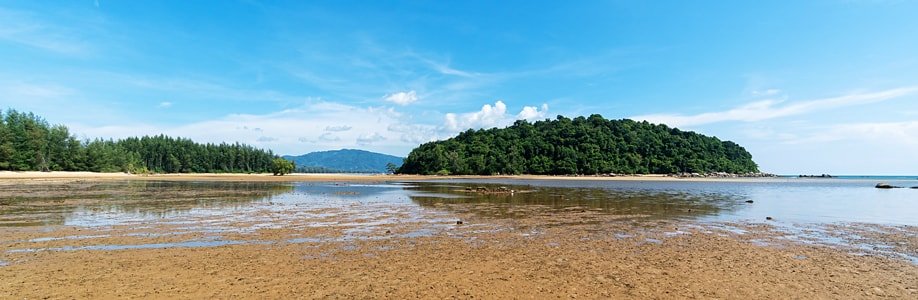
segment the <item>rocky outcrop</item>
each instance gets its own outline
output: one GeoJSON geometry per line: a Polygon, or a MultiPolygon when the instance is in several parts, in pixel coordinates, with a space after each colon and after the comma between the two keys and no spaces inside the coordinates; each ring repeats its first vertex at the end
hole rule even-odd
{"type": "Polygon", "coordinates": [[[802,178],[835,178],[835,176],[827,174],[822,174],[820,175],[800,175],[797,177],[802,178]]]}
{"type": "Polygon", "coordinates": [[[709,173],[685,173],[669,174],[668,176],[672,177],[687,178],[773,178],[778,176],[774,174],[758,172],[743,173],[735,174],[737,173],[715,172],[709,173]]]}
{"type": "Polygon", "coordinates": [[[891,185],[887,183],[878,183],[875,187],[875,188],[882,189],[889,189],[898,188],[902,188],[901,186],[897,186],[891,185]]]}

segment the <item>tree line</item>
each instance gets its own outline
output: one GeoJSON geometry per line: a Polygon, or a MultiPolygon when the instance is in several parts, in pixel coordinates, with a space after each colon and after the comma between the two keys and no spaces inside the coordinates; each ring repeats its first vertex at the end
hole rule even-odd
{"type": "Polygon", "coordinates": [[[422,144],[411,152],[397,172],[406,174],[477,175],[508,174],[533,174],[556,175],[582,174],[587,175],[614,173],[623,174],[668,174],[684,172],[708,173],[713,172],[744,173],[758,172],[758,168],[750,153],[738,144],[659,124],[629,120],[608,120],[596,114],[586,117],[579,117],[572,119],[560,116],[553,120],[530,122],[521,120],[506,128],[468,130],[453,138],[422,144]]]}
{"type": "MultiPolygon", "coordinates": [[[[42,118],[32,113],[25,113],[10,109],[4,112],[0,110],[0,170],[23,171],[80,171],[144,173],[148,172],[165,173],[276,173],[278,164],[274,161],[277,157],[273,152],[238,143],[202,144],[183,138],[175,138],[163,135],[125,138],[121,140],[104,139],[82,140],[71,134],[65,125],[51,125],[42,118]]],[[[279,165],[286,169],[292,170],[291,166],[279,165]]]]}

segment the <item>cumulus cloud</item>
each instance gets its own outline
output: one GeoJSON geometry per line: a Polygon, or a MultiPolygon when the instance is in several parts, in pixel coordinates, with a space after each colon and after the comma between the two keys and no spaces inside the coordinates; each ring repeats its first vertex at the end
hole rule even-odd
{"type": "Polygon", "coordinates": [[[266,114],[234,114],[219,118],[173,126],[157,126],[141,123],[124,123],[108,126],[94,126],[76,122],[69,124],[74,133],[90,138],[100,137],[107,138],[123,138],[132,136],[165,134],[173,136],[187,137],[199,142],[236,142],[252,144],[270,143],[272,150],[280,154],[301,153],[317,150],[328,150],[359,146],[354,142],[363,134],[371,134],[377,132],[386,139],[373,138],[374,142],[366,147],[367,150],[403,155],[418,144],[408,144],[400,141],[400,133],[384,131],[389,125],[401,123],[399,112],[384,108],[360,107],[325,101],[312,101],[299,107],[266,114]],[[341,124],[351,128],[345,131],[341,124]],[[268,141],[265,137],[269,137],[273,140],[268,141]]]}
{"type": "Polygon", "coordinates": [[[354,127],[350,126],[344,125],[339,125],[337,126],[326,126],[325,131],[330,132],[341,132],[350,130],[354,127]]]}
{"type": "Polygon", "coordinates": [[[918,91],[918,87],[907,87],[868,93],[856,93],[837,97],[789,103],[777,100],[766,100],[750,103],[739,107],[724,111],[703,113],[694,115],[668,114],[657,114],[633,116],[632,119],[665,124],[672,126],[688,126],[730,121],[753,122],[807,113],[820,110],[824,110],[847,106],[868,104],[897,98],[912,94],[918,91]]]}
{"type": "Polygon", "coordinates": [[[525,106],[519,114],[515,117],[520,120],[525,120],[532,121],[544,119],[546,117],[548,109],[548,104],[543,104],[540,109],[536,107],[532,106],[525,106]]]}
{"type": "Polygon", "coordinates": [[[486,104],[482,106],[481,110],[474,112],[461,114],[449,113],[445,114],[445,125],[448,130],[459,131],[471,128],[478,128],[493,127],[501,124],[506,118],[506,106],[502,101],[498,100],[494,105],[486,104]]]}
{"type": "Polygon", "coordinates": [[[540,108],[532,106],[524,106],[522,110],[514,116],[507,113],[507,106],[503,101],[497,100],[494,105],[486,104],[478,111],[458,114],[454,113],[449,113],[445,114],[444,127],[446,131],[457,132],[469,129],[488,128],[506,126],[510,125],[516,120],[527,120],[531,121],[535,120],[542,119],[546,116],[548,109],[548,104],[543,104],[540,108]]]}
{"type": "Polygon", "coordinates": [[[71,129],[77,134],[87,137],[122,138],[131,136],[164,134],[190,138],[199,142],[235,142],[270,145],[271,149],[280,154],[301,153],[318,150],[328,150],[361,146],[365,150],[404,155],[419,144],[435,140],[448,138],[467,129],[510,125],[516,118],[535,117],[545,113],[548,106],[523,108],[518,114],[508,113],[508,107],[501,101],[483,106],[479,111],[447,114],[444,123],[421,123],[412,121],[411,116],[389,108],[352,106],[334,102],[312,101],[300,107],[267,114],[235,114],[215,119],[168,127],[155,126],[148,124],[120,124],[109,126],[90,126],[79,123],[71,123],[71,129]]]}
{"type": "Polygon", "coordinates": [[[399,92],[387,95],[384,99],[385,100],[402,106],[410,104],[417,101],[419,99],[416,92],[412,90],[407,92],[399,92]]]}

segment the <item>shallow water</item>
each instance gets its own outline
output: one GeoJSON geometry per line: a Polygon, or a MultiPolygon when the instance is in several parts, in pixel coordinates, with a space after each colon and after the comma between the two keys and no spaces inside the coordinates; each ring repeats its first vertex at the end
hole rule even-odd
{"type": "MultiPolygon", "coordinates": [[[[579,180],[450,180],[443,183],[469,185],[483,184],[515,186],[520,189],[532,189],[550,194],[570,195],[563,201],[556,201],[547,196],[531,198],[534,203],[562,206],[573,205],[586,205],[603,208],[610,212],[634,211],[660,217],[695,217],[701,220],[718,221],[765,221],[766,217],[772,217],[775,222],[816,224],[820,223],[851,222],[893,225],[918,225],[918,189],[875,189],[877,181],[870,179],[794,179],[763,179],[748,181],[720,181],[716,182],[678,181],[623,181],[579,180]]],[[[884,181],[897,186],[918,186],[918,180],[900,180],[884,181]]]]}
{"type": "MultiPolygon", "coordinates": [[[[483,219],[525,219],[533,215],[550,216],[556,212],[584,213],[574,220],[553,220],[543,226],[579,225],[611,219],[590,218],[596,214],[616,216],[615,222],[673,221],[710,224],[725,231],[743,235],[743,229],[724,224],[765,222],[785,232],[785,239],[886,250],[884,245],[856,240],[857,236],[840,237],[820,230],[822,225],[856,223],[918,226],[918,189],[874,189],[875,181],[859,179],[764,179],[751,181],[699,182],[689,181],[511,180],[452,180],[373,184],[327,183],[154,182],[121,182],[4,186],[0,188],[0,226],[41,226],[52,232],[57,224],[70,228],[94,228],[94,233],[32,238],[29,243],[72,242],[80,244],[15,248],[7,251],[31,252],[36,251],[118,250],[187,247],[209,247],[255,243],[320,243],[432,236],[455,229],[456,215],[471,214],[483,219]],[[246,234],[261,230],[292,229],[307,231],[319,228],[337,228],[335,234],[283,237],[268,241],[222,238],[224,234],[246,234]],[[157,240],[139,244],[101,243],[112,236],[107,232],[116,226],[132,229],[120,237],[150,238],[193,236],[173,241],[157,240]],[[478,188],[515,190],[513,194],[473,192],[478,188]],[[388,229],[406,224],[414,226],[388,235],[388,229]]],[[[897,180],[889,183],[904,186],[918,185],[918,180],[897,180]]],[[[480,224],[465,224],[467,230],[501,230],[489,227],[469,229],[480,224]]],[[[657,243],[659,239],[647,239],[647,243],[657,243]]],[[[684,234],[677,230],[668,234],[684,234]]]]}
{"type": "MultiPolygon", "coordinates": [[[[715,221],[764,221],[767,216],[779,223],[820,223],[851,222],[896,225],[918,225],[918,189],[874,189],[874,181],[850,179],[763,179],[756,181],[719,182],[665,181],[497,180],[449,180],[429,182],[370,184],[318,183],[154,182],[116,182],[86,185],[48,185],[5,187],[0,192],[0,226],[31,226],[64,225],[93,227],[145,222],[164,223],[180,223],[189,216],[197,217],[225,216],[226,212],[267,211],[294,212],[293,217],[310,218],[306,210],[360,206],[355,212],[368,219],[383,211],[381,207],[400,207],[408,211],[430,208],[444,209],[442,204],[460,205],[467,204],[471,211],[492,217],[526,217],[527,210],[517,208],[538,207],[545,210],[586,209],[603,213],[655,219],[691,219],[715,221]],[[495,190],[500,187],[516,190],[514,194],[481,194],[465,190],[480,187],[495,190]],[[478,204],[488,204],[485,209],[473,209],[478,204]]],[[[918,185],[918,180],[899,180],[890,183],[903,186],[918,185]]]]}

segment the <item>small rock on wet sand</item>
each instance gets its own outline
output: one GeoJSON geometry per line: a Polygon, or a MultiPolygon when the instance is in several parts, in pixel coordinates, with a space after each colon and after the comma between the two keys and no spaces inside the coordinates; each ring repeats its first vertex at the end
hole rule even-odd
{"type": "Polygon", "coordinates": [[[754,201],[752,200],[747,200],[744,202],[749,203],[754,203],[754,201]]]}
{"type": "Polygon", "coordinates": [[[899,186],[894,186],[887,183],[878,183],[875,187],[875,188],[882,189],[903,188],[899,186]]]}
{"type": "Polygon", "coordinates": [[[773,220],[773,218],[771,217],[766,217],[766,220],[773,220]]]}

